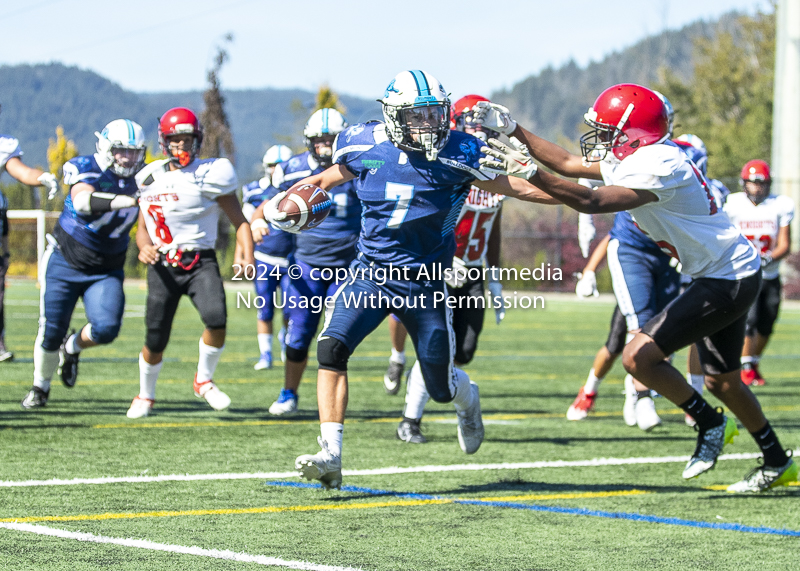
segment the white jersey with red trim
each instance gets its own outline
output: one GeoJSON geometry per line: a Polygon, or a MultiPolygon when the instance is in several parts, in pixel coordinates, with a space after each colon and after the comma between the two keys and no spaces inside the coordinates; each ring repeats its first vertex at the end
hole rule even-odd
{"type": "Polygon", "coordinates": [[[621,161],[600,163],[605,184],[650,191],[659,199],[630,210],[632,216],[639,227],[665,251],[680,261],[683,273],[693,278],[740,279],[756,273],[760,268],[760,254],[732,223],[723,210],[719,210],[704,177],[675,144],[668,142],[642,147],[621,161]]]}
{"type": "Polygon", "coordinates": [[[467,266],[484,266],[491,230],[506,196],[486,191],[474,186],[472,186],[455,225],[456,250],[455,257],[461,259],[467,266]]]}
{"type": "Polygon", "coordinates": [[[2,174],[6,164],[10,159],[21,156],[23,154],[19,146],[19,143],[17,139],[6,135],[0,135],[0,174],[2,174]]]}
{"type": "Polygon", "coordinates": [[[139,204],[144,216],[147,230],[154,244],[158,246],[160,251],[214,249],[217,236],[218,221],[221,211],[216,199],[221,196],[234,193],[238,187],[236,175],[230,160],[223,158],[197,159],[182,169],[169,170],[168,160],[155,161],[147,166],[135,176],[141,192],[139,204]]]}
{"type": "MultiPolygon", "coordinates": [[[[724,209],[735,226],[759,249],[761,254],[766,254],[772,251],[776,245],[779,229],[790,224],[794,216],[794,203],[790,197],[781,195],[769,195],[761,204],[755,205],[744,192],[738,192],[728,196],[724,209]]],[[[779,275],[780,261],[773,261],[762,268],[763,278],[768,279],[776,279],[779,275]]]]}

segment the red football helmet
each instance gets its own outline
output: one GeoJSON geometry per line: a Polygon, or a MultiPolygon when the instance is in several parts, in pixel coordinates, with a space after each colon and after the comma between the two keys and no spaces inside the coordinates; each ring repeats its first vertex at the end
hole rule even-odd
{"type": "Polygon", "coordinates": [[[742,169],[740,182],[745,192],[752,202],[757,205],[761,203],[769,194],[772,180],[769,165],[765,161],[756,159],[746,163],[742,169]]]}
{"type": "Polygon", "coordinates": [[[458,100],[452,105],[451,112],[451,129],[462,131],[470,130],[469,132],[480,139],[485,141],[489,138],[499,138],[499,133],[495,131],[488,129],[481,124],[473,121],[473,114],[472,109],[477,102],[482,101],[488,102],[491,100],[479,95],[471,94],[463,97],[458,100]]]}
{"type": "Polygon", "coordinates": [[[581,137],[580,141],[583,157],[590,162],[596,162],[604,159],[610,149],[613,153],[614,157],[621,160],[633,153],[640,147],[664,141],[668,137],[669,123],[667,108],[656,93],[649,89],[635,84],[620,84],[611,87],[602,92],[593,105],[584,116],[584,120],[593,129],[581,137]]]}
{"type": "Polygon", "coordinates": [[[184,167],[191,163],[199,153],[203,138],[202,128],[196,114],[189,109],[181,107],[176,107],[166,112],[160,119],[158,128],[159,142],[162,152],[173,162],[179,163],[180,167],[184,167]],[[172,136],[188,134],[193,135],[193,142],[190,151],[183,150],[174,155],[170,151],[168,139],[172,136]]]}

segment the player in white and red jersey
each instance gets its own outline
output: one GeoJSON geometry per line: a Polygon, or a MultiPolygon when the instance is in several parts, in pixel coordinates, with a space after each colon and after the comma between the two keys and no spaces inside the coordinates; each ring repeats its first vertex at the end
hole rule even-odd
{"type": "MultiPolygon", "coordinates": [[[[455,338],[454,364],[460,368],[472,361],[476,350],[478,338],[483,328],[485,306],[467,302],[484,298],[483,268],[499,268],[500,262],[501,226],[500,222],[502,205],[505,196],[480,189],[472,185],[455,225],[456,250],[452,266],[467,271],[473,268],[473,276],[447,282],[448,295],[452,297],[466,298],[451,311],[455,338]]],[[[397,438],[408,443],[424,443],[425,439],[420,430],[420,423],[424,408],[429,398],[419,365],[414,365],[408,378],[403,417],[397,429],[397,438]]],[[[500,134],[473,121],[472,108],[479,101],[490,101],[479,95],[466,95],[452,105],[451,128],[471,134],[484,141],[500,134]]],[[[402,324],[392,315],[389,321],[390,333],[393,344],[389,367],[383,380],[388,394],[397,394],[400,385],[405,359],[403,349],[406,333],[402,324]]],[[[502,286],[495,271],[490,271],[488,287],[493,299],[502,298],[502,286]]],[[[497,325],[504,319],[505,311],[502,304],[494,311],[497,325]]]]}
{"type": "Polygon", "coordinates": [[[790,224],[794,216],[794,203],[789,196],[770,194],[771,178],[769,165],[763,160],[752,160],[745,164],[741,172],[741,183],[744,191],[729,195],[724,209],[732,221],[760,252],[762,264],[762,285],[757,299],[749,311],[744,346],[741,359],[742,366],[741,379],[747,385],[762,386],[765,382],[758,369],[761,356],[767,344],[779,311],[782,287],[779,274],[780,260],[789,254],[791,245],[790,224]]]}
{"type": "Polygon", "coordinates": [[[150,163],[136,177],[141,190],[139,222],[136,239],[140,251],[139,260],[148,265],[148,293],[146,305],[146,339],[140,357],[140,392],[134,399],[127,414],[128,418],[142,418],[151,412],[155,399],[155,387],[177,308],[182,295],[189,296],[199,313],[205,327],[199,346],[199,360],[193,391],[217,411],[229,407],[230,398],[216,387],[212,378],[224,347],[227,320],[225,294],[215,252],[219,215],[224,212],[236,229],[236,264],[254,264],[252,234],[235,194],[238,184],[232,164],[225,158],[198,159],[203,133],[196,115],[187,108],[173,108],[163,115],[159,123],[159,142],[167,159],[150,163]]]}
{"type": "Polygon", "coordinates": [[[682,263],[683,272],[694,278],[691,286],[645,324],[623,350],[623,364],[630,374],[680,407],[697,422],[698,444],[682,475],[692,479],[713,468],[722,449],[738,432],[735,421],[712,408],[665,358],[674,351],[696,342],[708,389],[731,410],[751,434],[763,453],[763,464],[727,489],[731,492],[756,492],[797,480],[798,466],[782,447],[752,392],[740,381],[740,357],[748,309],[757,296],[761,281],[759,253],[718,207],[701,172],[668,137],[667,109],[654,91],[634,84],[619,84],[604,90],[584,117],[591,130],[581,137],[582,156],[574,155],[518,126],[504,107],[486,103],[476,104],[477,117],[485,124],[510,136],[513,148],[491,140],[480,163],[487,172],[516,175],[582,213],[629,211],[638,227],[682,263]],[[558,174],[569,177],[602,178],[606,185],[593,190],[537,169],[534,157],[558,174]]]}

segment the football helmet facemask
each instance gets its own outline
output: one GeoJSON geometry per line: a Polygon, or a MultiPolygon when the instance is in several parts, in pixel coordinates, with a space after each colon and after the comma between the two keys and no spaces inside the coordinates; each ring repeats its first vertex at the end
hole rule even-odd
{"type": "Polygon", "coordinates": [[[133,176],[144,166],[146,147],[145,135],[141,126],[135,122],[125,119],[117,119],[107,124],[101,132],[94,132],[97,138],[96,149],[98,164],[105,169],[110,169],[119,176],[124,178],[133,176]]]}
{"type": "Polygon", "coordinates": [[[171,162],[175,163],[181,168],[190,164],[199,154],[203,138],[203,130],[195,113],[186,108],[178,107],[169,110],[162,116],[159,122],[159,143],[163,154],[167,156],[171,162]],[[192,135],[192,142],[189,149],[184,148],[174,152],[170,149],[169,138],[183,135],[192,135]]]}
{"type": "Polygon", "coordinates": [[[757,205],[764,201],[770,193],[772,179],[769,165],[765,161],[756,159],[748,162],[742,167],[740,182],[744,191],[752,202],[757,205]]]}
{"type": "Polygon", "coordinates": [[[499,139],[500,133],[487,128],[482,124],[474,121],[474,115],[472,110],[476,103],[480,101],[489,102],[489,99],[479,95],[471,94],[463,97],[458,100],[452,105],[451,114],[451,129],[457,130],[471,134],[485,142],[490,138],[499,139]]]}
{"type": "Polygon", "coordinates": [[[602,92],[593,105],[584,116],[584,120],[592,129],[580,138],[581,151],[586,162],[596,162],[607,159],[608,151],[612,153],[611,159],[622,160],[643,146],[664,142],[668,137],[668,113],[665,105],[655,92],[647,88],[633,84],[620,84],[611,87],[602,92]]]}
{"type": "Polygon", "coordinates": [[[383,113],[388,137],[397,147],[407,151],[424,152],[428,161],[436,160],[440,151],[447,143],[451,126],[450,115],[450,101],[446,92],[438,80],[428,73],[420,70],[412,70],[399,73],[386,88],[383,98],[379,100],[383,107],[383,113]]]}
{"type": "Polygon", "coordinates": [[[304,140],[309,151],[320,165],[327,168],[332,165],[332,151],[334,141],[337,135],[348,127],[347,121],[340,112],[332,108],[324,108],[316,111],[309,119],[304,129],[304,140]]]}

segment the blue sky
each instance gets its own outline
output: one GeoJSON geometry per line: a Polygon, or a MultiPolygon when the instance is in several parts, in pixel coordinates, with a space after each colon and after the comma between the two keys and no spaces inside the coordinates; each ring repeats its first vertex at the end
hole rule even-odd
{"type": "Polygon", "coordinates": [[[550,65],[556,67],[574,58],[581,66],[666,29],[674,29],[699,19],[711,19],[734,8],[752,14],[756,9],[769,10],[769,2],[752,0],[575,0],[568,2],[509,0],[491,0],[375,2],[371,0],[338,1],[208,0],[169,2],[146,0],[125,3],[96,0],[30,0],[25,3],[0,0],[0,35],[6,48],[0,52],[0,65],[57,61],[95,71],[130,90],[151,92],[202,89],[215,46],[228,31],[234,34],[229,61],[222,74],[223,88],[296,87],[313,90],[326,82],[339,92],[372,98],[379,97],[393,76],[404,69],[421,68],[435,75],[455,97],[470,92],[487,93],[508,86],[550,65]]]}

